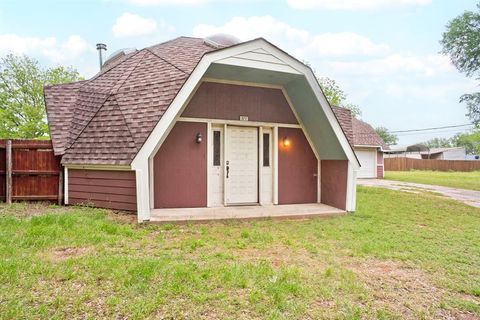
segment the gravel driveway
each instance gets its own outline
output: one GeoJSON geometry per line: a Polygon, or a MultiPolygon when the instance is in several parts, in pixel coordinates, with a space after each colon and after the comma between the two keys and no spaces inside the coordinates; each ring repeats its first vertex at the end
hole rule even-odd
{"type": "Polygon", "coordinates": [[[439,193],[446,197],[454,199],[462,202],[468,205],[480,208],[480,191],[469,190],[445,187],[444,186],[430,185],[406,182],[396,181],[381,179],[357,179],[357,184],[360,185],[367,186],[380,187],[393,190],[402,190],[406,191],[415,192],[415,189],[422,189],[425,191],[427,191],[439,193]]]}

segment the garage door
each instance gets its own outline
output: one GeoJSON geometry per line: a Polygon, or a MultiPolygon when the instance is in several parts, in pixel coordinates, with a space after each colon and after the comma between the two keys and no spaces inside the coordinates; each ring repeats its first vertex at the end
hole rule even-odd
{"type": "Polygon", "coordinates": [[[357,177],[360,178],[376,178],[376,169],[375,165],[376,161],[376,151],[374,150],[356,150],[355,152],[361,165],[361,167],[358,173],[357,177]]]}

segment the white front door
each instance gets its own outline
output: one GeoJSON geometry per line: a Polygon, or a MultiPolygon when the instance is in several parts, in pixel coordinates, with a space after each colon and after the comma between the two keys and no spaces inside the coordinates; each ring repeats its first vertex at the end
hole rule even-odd
{"type": "Polygon", "coordinates": [[[227,155],[225,160],[226,200],[227,204],[245,204],[258,203],[258,129],[254,127],[247,127],[227,126],[227,155]]]}

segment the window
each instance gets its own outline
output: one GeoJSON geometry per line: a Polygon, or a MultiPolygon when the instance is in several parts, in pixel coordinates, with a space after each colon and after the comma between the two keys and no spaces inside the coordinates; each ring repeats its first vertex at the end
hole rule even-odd
{"type": "Polygon", "coordinates": [[[221,158],[221,153],[220,149],[221,143],[221,138],[220,131],[213,131],[213,165],[216,166],[220,166],[221,158]]]}
{"type": "Polygon", "coordinates": [[[265,167],[269,167],[270,165],[270,134],[268,133],[264,133],[263,136],[263,166],[265,167]]]}

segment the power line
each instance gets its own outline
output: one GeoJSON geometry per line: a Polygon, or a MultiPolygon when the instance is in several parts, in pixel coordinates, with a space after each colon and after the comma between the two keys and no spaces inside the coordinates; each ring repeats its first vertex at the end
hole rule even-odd
{"type": "Polygon", "coordinates": [[[430,132],[418,132],[402,133],[397,135],[398,137],[413,136],[418,135],[433,134],[431,135],[446,133],[458,133],[467,132],[471,129],[459,129],[455,130],[455,129],[453,130],[445,130],[430,132]]]}
{"type": "Polygon", "coordinates": [[[443,129],[452,128],[464,127],[468,126],[472,126],[474,124],[465,124],[461,125],[456,125],[437,127],[426,128],[416,129],[403,130],[391,131],[387,131],[390,133],[402,133],[411,132],[426,131],[443,129]]]}
{"type": "MultiPolygon", "coordinates": [[[[465,128],[461,129],[446,129],[448,130],[442,129],[436,129],[441,131],[427,132],[425,132],[427,130],[419,130],[424,132],[409,131],[410,130],[400,131],[388,131],[388,133],[401,132],[395,135],[400,136],[410,135],[421,134],[434,134],[448,132],[465,132],[470,130],[473,128],[465,128]]],[[[356,131],[355,135],[362,136],[376,136],[376,134],[371,132],[361,132],[357,133],[356,131]]]]}

